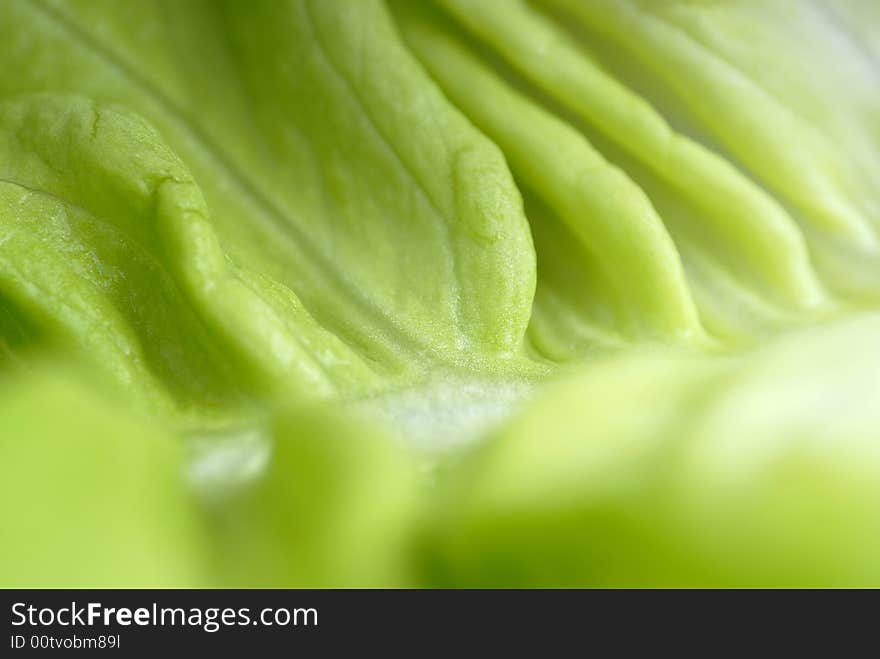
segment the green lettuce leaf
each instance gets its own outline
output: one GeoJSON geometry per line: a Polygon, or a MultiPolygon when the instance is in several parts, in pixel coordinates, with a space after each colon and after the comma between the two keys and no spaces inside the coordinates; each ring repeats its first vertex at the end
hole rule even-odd
{"type": "Polygon", "coordinates": [[[876,585],[880,503],[877,499],[880,305],[880,14],[871,2],[572,0],[141,0],[9,0],[0,4],[0,476],[4,488],[2,585],[190,585],[277,586],[876,585]]]}
{"type": "Polygon", "coordinates": [[[227,490],[218,492],[210,506],[215,551],[212,562],[217,580],[226,585],[256,587],[398,587],[416,585],[414,534],[424,493],[420,491],[418,466],[414,456],[379,430],[365,430],[365,420],[320,407],[292,410],[279,414],[268,429],[274,440],[271,459],[261,479],[230,495],[227,490]]]}
{"type": "Polygon", "coordinates": [[[547,4],[597,35],[597,47],[663,87],[662,97],[669,113],[745,169],[786,205],[797,219],[830,286],[844,294],[877,303],[877,235],[880,212],[875,182],[878,172],[877,59],[870,51],[871,34],[877,35],[876,10],[862,0],[849,0],[833,4],[782,0],[717,3],[652,2],[604,0],[586,3],[568,0],[547,0],[547,4]],[[864,14],[864,26],[851,28],[864,14]]]}
{"type": "MultiPolygon", "coordinates": [[[[381,3],[259,3],[245,7],[236,2],[142,3],[139,7],[90,1],[75,3],[12,2],[4,4],[0,56],[9,72],[0,84],[5,103],[3,173],[8,221],[21,224],[16,208],[22,203],[56,203],[59,216],[79,208],[74,220],[59,218],[57,232],[73,232],[85,258],[131,282],[132,288],[109,300],[103,291],[92,292],[119,310],[143,289],[127,272],[133,258],[150,261],[165,273],[168,289],[148,315],[191,316],[212,333],[206,342],[186,326],[150,331],[141,320],[106,312],[103,348],[116,344],[123,353],[107,360],[115,370],[145,370],[133,362],[150,361],[147,374],[124,374],[124,381],[147,387],[148,376],[178,379],[178,387],[216,386],[213,366],[183,364],[213,343],[233,361],[244,364],[256,381],[247,394],[278,390],[284,395],[363,394],[425,378],[439,369],[515,372],[534,290],[534,255],[520,197],[498,151],[448,103],[394,36],[392,24],[381,3]],[[99,225],[116,234],[102,255],[95,229],[69,229],[75,222],[99,225]],[[139,347],[123,346],[119,335],[141,332],[139,347]],[[141,37],[128,38],[133,19],[141,37]],[[78,94],[48,97],[39,92],[78,94]]],[[[63,315],[57,305],[10,282],[6,295],[25,320],[54,335],[47,323],[66,324],[66,344],[94,355],[87,342],[100,340],[81,323],[63,315]]],[[[25,249],[7,243],[6,252],[24,259],[25,249]]],[[[64,261],[63,248],[40,241],[64,261]]],[[[43,253],[31,266],[42,268],[51,257],[43,253]]]]}
{"type": "Polygon", "coordinates": [[[0,383],[0,449],[3,457],[0,473],[2,560],[0,564],[0,583],[7,588],[65,587],[72,588],[117,587],[197,586],[211,583],[206,566],[206,528],[194,497],[181,478],[183,454],[179,443],[167,434],[129,417],[66,371],[62,373],[39,371],[11,382],[0,383]]]}
{"type": "Polygon", "coordinates": [[[438,583],[485,587],[518,586],[876,586],[880,581],[876,556],[880,548],[880,498],[876,486],[880,453],[880,315],[868,314],[790,334],[746,356],[718,359],[657,350],[606,358],[554,385],[491,440],[449,466],[442,475],[425,569],[438,583]]]}

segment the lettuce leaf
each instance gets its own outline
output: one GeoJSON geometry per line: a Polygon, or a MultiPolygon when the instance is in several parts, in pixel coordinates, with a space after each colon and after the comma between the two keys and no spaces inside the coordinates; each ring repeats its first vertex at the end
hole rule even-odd
{"type": "MultiPolygon", "coordinates": [[[[438,369],[514,371],[528,318],[534,282],[534,255],[520,197],[496,147],[477,132],[444,98],[399,43],[381,3],[264,3],[246,7],[236,2],[145,3],[139,7],[89,1],[77,3],[12,2],[4,6],[2,61],[16,75],[4,76],[0,92],[7,100],[3,176],[11,190],[10,217],[23,196],[41,195],[80,209],[120,233],[114,240],[135,244],[167,272],[183,299],[157,302],[161,313],[178,314],[174,304],[188,307],[236,361],[245,362],[258,381],[248,393],[270,390],[313,395],[361,394],[407,383],[438,369]],[[175,67],[174,53],[183,50],[187,64],[175,67]],[[143,38],[127,38],[134,19],[143,38]],[[78,94],[50,99],[39,92],[78,94]]],[[[191,331],[169,328],[165,334],[139,342],[153,352],[190,354],[191,331]]],[[[38,302],[16,291],[7,294],[24,316],[38,302]]],[[[117,253],[97,260],[125,273],[129,257],[117,253]]],[[[184,387],[194,380],[176,365],[158,364],[179,379],[184,387]]],[[[138,332],[144,325],[120,320],[114,332],[138,332]]],[[[135,368],[124,359],[112,359],[117,369],[135,368]]],[[[146,359],[125,347],[129,360],[146,359]]],[[[83,349],[84,337],[68,342],[83,349]]]]}
{"type": "Polygon", "coordinates": [[[539,399],[493,438],[443,471],[426,562],[428,573],[442,584],[495,587],[513,584],[532,586],[864,586],[880,584],[876,555],[880,547],[880,504],[876,484],[880,454],[880,315],[867,314],[784,336],[745,356],[718,359],[661,350],[608,357],[550,387],[539,399]]]}
{"type": "Polygon", "coordinates": [[[865,585],[878,583],[877,408],[880,200],[874,182],[880,173],[880,17],[870,2],[597,0],[433,0],[185,0],[9,0],[0,6],[0,477],[7,488],[0,520],[6,532],[3,584],[296,586],[865,585]],[[40,494],[33,502],[18,503],[20,489],[40,494]],[[100,524],[129,512],[117,529],[100,524]]]}
{"type": "Polygon", "coordinates": [[[180,477],[181,446],[168,434],[132,419],[77,380],[71,373],[39,370],[14,382],[3,382],[0,400],[0,448],[3,458],[0,488],[3,504],[0,529],[3,541],[0,581],[4,587],[34,588],[41,587],[118,587],[197,586],[211,583],[204,558],[207,538],[205,524],[194,497],[180,477]]]}

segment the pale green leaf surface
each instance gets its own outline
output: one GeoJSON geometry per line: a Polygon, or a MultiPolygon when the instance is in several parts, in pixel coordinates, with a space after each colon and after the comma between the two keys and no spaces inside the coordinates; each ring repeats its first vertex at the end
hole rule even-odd
{"type": "Polygon", "coordinates": [[[174,438],[110,408],[107,403],[68,373],[38,373],[21,379],[0,381],[0,502],[0,582],[5,587],[115,587],[123,584],[135,587],[196,586],[210,584],[205,557],[206,530],[192,493],[186,490],[180,476],[183,452],[174,438]]]}
{"type": "Polygon", "coordinates": [[[667,352],[648,352],[606,359],[554,386],[488,443],[444,471],[427,566],[441,583],[476,586],[720,586],[868,586],[880,582],[876,557],[880,547],[880,505],[876,485],[880,454],[880,318],[874,313],[789,335],[744,358],[707,359],[667,352]]]}
{"type": "MultiPolygon", "coordinates": [[[[380,375],[394,382],[427,377],[427,366],[510,370],[521,345],[534,284],[534,255],[519,196],[496,149],[450,106],[395,39],[381,3],[294,3],[244,7],[239,3],[66,3],[14,2],[3,5],[3,62],[18,75],[4,77],[0,94],[10,99],[6,179],[84,209],[158,257],[194,312],[232,352],[228,360],[244,359],[270,389],[321,395],[363,393],[383,388],[380,375]],[[84,93],[98,102],[29,99],[21,94],[42,91],[84,93]],[[162,138],[139,119],[104,107],[109,101],[138,112],[162,132],[162,138]],[[186,66],[175,68],[174,52],[187,48],[186,66]],[[140,25],[135,39],[127,36],[132,21],[140,25]]],[[[181,335],[151,338],[167,353],[188,338],[181,335]]]]}
{"type": "Polygon", "coordinates": [[[642,98],[619,82],[567,37],[564,30],[520,0],[511,1],[504,12],[496,12],[492,4],[457,0],[441,0],[441,5],[500,54],[542,91],[553,97],[669,185],[677,195],[700,211],[705,230],[718,235],[718,241],[736,253],[737,260],[755,270],[756,278],[775,289],[779,300],[796,308],[808,308],[822,296],[810,267],[803,241],[792,221],[778,204],[745,178],[729,163],[671,128],[661,115],[642,98]]]}
{"type": "Polygon", "coordinates": [[[872,2],[565,0],[256,0],[8,0],[0,5],[0,465],[3,585],[432,586],[713,585],[877,585],[880,352],[878,226],[880,158],[880,16],[872,2]]]}
{"type": "Polygon", "coordinates": [[[873,23],[868,16],[864,26],[853,29],[853,15],[868,14],[865,3],[825,3],[784,0],[707,3],[608,1],[581,3],[568,0],[544,0],[538,4],[556,9],[599,36],[617,60],[629,60],[628,69],[662,84],[671,111],[684,116],[744,167],[787,206],[801,225],[818,265],[830,286],[849,297],[876,301],[878,200],[875,183],[880,154],[877,115],[877,62],[869,47],[873,23]],[[838,11],[851,17],[842,21],[838,11]]]}
{"type": "Polygon", "coordinates": [[[421,500],[416,459],[404,448],[379,431],[365,428],[364,419],[343,417],[326,409],[304,409],[281,413],[269,429],[273,437],[271,461],[262,479],[237,494],[223,498],[210,510],[215,551],[212,564],[220,582],[231,587],[398,587],[415,585],[414,536],[421,500]]]}

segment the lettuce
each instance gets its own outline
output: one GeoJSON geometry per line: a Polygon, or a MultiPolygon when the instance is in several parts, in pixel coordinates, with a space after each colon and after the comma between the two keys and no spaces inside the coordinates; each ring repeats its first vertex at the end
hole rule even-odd
{"type": "Polygon", "coordinates": [[[509,583],[552,586],[738,586],[779,585],[808,587],[877,584],[880,576],[875,556],[880,549],[880,496],[877,491],[880,364],[880,317],[874,314],[803,331],[770,342],[747,357],[722,359],[656,352],[604,358],[553,385],[512,423],[446,470],[438,496],[442,503],[432,530],[428,565],[434,578],[447,585],[492,586],[509,583]]]}
{"type": "Polygon", "coordinates": [[[2,585],[161,585],[307,586],[877,585],[880,503],[878,499],[880,304],[879,16],[870,1],[846,0],[829,7],[787,0],[727,2],[572,1],[404,0],[114,2],[110,0],[11,0],[0,7],[0,478],[4,486],[2,585]]]}
{"type": "Polygon", "coordinates": [[[12,382],[4,382],[0,407],[3,477],[0,482],[3,504],[3,559],[0,563],[0,580],[4,587],[114,587],[124,584],[141,587],[202,585],[211,582],[203,558],[207,544],[206,529],[195,498],[180,477],[181,447],[169,434],[133,420],[87,389],[71,373],[37,370],[12,382]]]}

